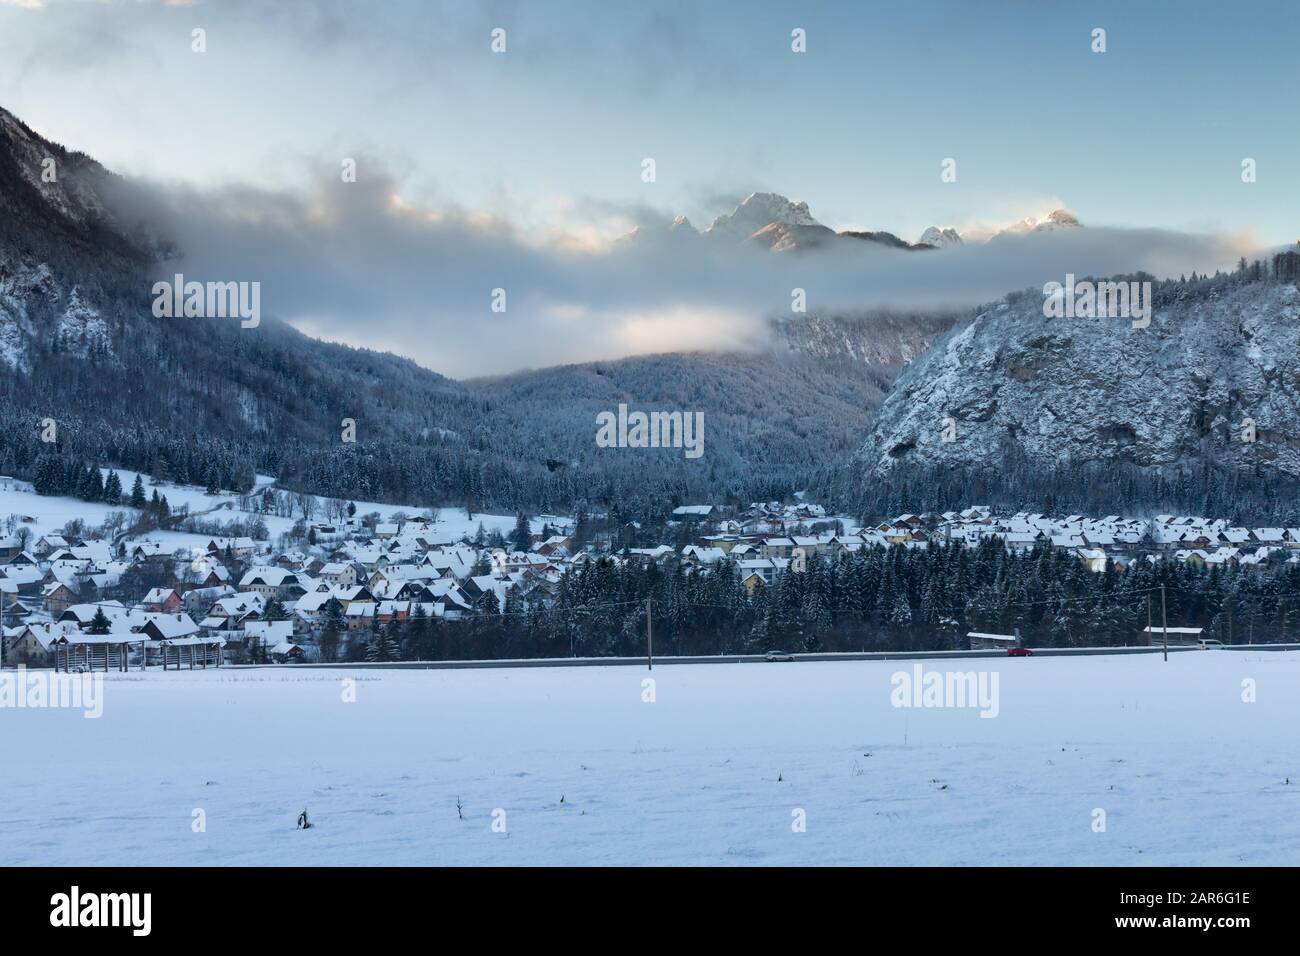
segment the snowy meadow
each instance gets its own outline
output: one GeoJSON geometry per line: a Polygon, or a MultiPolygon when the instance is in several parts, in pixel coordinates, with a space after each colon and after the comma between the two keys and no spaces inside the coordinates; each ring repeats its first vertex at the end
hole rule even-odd
{"type": "Polygon", "coordinates": [[[974,671],[997,693],[996,717],[974,706],[900,706],[897,673],[914,674],[915,661],[682,665],[434,670],[271,668],[107,674],[99,720],[72,709],[0,708],[0,865],[434,865],[877,864],[1294,865],[1300,862],[1300,655],[1282,652],[1215,651],[1157,655],[927,660],[923,671],[974,671]],[[297,828],[305,809],[311,828],[297,828]]]}

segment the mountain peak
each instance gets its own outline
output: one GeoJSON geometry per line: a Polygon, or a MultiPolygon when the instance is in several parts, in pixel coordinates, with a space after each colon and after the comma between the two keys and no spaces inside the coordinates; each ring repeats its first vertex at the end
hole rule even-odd
{"type": "Polygon", "coordinates": [[[1082,225],[1077,218],[1065,208],[1058,208],[1037,224],[1034,228],[1039,231],[1047,231],[1059,228],[1080,228],[1082,225]]]}
{"type": "Polygon", "coordinates": [[[993,237],[1024,235],[1030,233],[1041,233],[1082,228],[1082,224],[1070,211],[1064,208],[1058,208],[1044,218],[1027,217],[1009,225],[996,233],[993,237]]]}
{"type": "Polygon", "coordinates": [[[957,230],[951,227],[944,227],[932,226],[923,231],[918,243],[939,248],[943,248],[963,244],[963,240],[957,230]]]}
{"type": "Polygon", "coordinates": [[[807,203],[802,201],[793,201],[783,195],[767,192],[754,192],[749,195],[729,213],[716,217],[705,232],[712,235],[722,235],[740,239],[747,238],[767,226],[774,223],[784,226],[807,226],[816,227],[822,225],[810,213],[807,203]]]}

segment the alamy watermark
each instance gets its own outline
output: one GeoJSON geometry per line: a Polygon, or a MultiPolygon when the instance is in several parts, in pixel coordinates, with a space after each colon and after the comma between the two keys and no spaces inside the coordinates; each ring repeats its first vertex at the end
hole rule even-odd
{"type": "Polygon", "coordinates": [[[185,281],[183,274],[175,274],[173,281],[161,280],[152,285],[153,303],[153,315],[158,318],[188,317],[199,318],[219,318],[238,317],[242,328],[256,328],[260,323],[260,281],[214,282],[185,281]]]}
{"type": "Polygon", "coordinates": [[[996,718],[1000,710],[999,695],[999,673],[995,671],[925,671],[919,662],[911,671],[896,671],[891,678],[891,704],[896,708],[978,708],[980,718],[996,718]]]}
{"type": "Polygon", "coordinates": [[[97,719],[102,716],[104,677],[103,673],[90,673],[70,674],[49,670],[28,671],[24,665],[19,665],[16,670],[0,672],[0,709],[82,709],[84,719],[97,719]]]}
{"type": "Polygon", "coordinates": [[[698,459],[704,453],[704,412],[628,411],[627,404],[619,404],[617,413],[605,410],[596,415],[597,424],[596,445],[602,448],[684,448],[686,459],[698,459]]]}
{"type": "Polygon", "coordinates": [[[56,893],[51,898],[50,926],[58,928],[74,928],[83,927],[96,928],[111,927],[130,928],[135,937],[150,936],[152,893],[101,893],[83,892],[74,884],[67,893],[56,893]]]}
{"type": "Polygon", "coordinates": [[[1085,280],[1076,283],[1074,274],[1069,273],[1064,284],[1053,281],[1046,283],[1043,288],[1044,299],[1043,313],[1046,318],[1130,318],[1133,328],[1145,328],[1150,325],[1152,313],[1152,293],[1150,281],[1116,282],[1112,281],[1096,282],[1085,280]]]}

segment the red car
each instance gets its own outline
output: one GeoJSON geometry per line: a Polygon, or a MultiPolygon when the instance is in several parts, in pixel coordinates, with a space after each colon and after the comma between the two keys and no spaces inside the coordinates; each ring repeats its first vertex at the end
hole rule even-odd
{"type": "Polygon", "coordinates": [[[1033,652],[1031,649],[1023,647],[1012,647],[1007,650],[1007,655],[1011,657],[1026,657],[1033,656],[1033,652]]]}

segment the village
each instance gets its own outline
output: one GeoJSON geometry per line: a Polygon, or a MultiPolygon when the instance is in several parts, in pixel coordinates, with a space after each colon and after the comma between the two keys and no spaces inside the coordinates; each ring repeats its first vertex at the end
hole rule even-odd
{"type": "MultiPolygon", "coordinates": [[[[234,664],[364,660],[386,627],[420,620],[448,623],[551,606],[566,574],[598,561],[621,565],[677,565],[689,574],[706,574],[726,562],[747,598],[775,585],[782,573],[801,574],[814,559],[833,560],[866,549],[961,544],[973,548],[994,538],[1012,553],[1044,547],[1071,555],[1085,570],[1099,574],[1140,561],[1248,569],[1300,562],[1300,528],[1243,528],[1221,519],[1171,515],[1141,518],[997,514],[982,505],[942,514],[906,514],[865,528],[807,501],[730,506],[688,505],[676,507],[663,527],[676,544],[618,548],[609,529],[579,532],[574,518],[482,516],[449,523],[430,513],[358,514],[355,507],[306,505],[276,546],[269,535],[187,536],[187,546],[168,546],[166,533],[105,540],[71,520],[65,529],[34,534],[16,514],[5,525],[16,530],[0,538],[0,619],[4,624],[3,664],[78,670],[159,666],[192,669],[234,664]]],[[[267,493],[243,500],[240,507],[266,507],[267,493]]]]}

